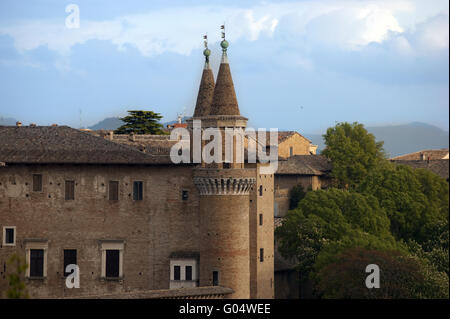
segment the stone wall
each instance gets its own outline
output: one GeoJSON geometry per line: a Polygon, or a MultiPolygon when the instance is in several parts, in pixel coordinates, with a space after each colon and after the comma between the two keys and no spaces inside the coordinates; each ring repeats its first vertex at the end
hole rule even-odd
{"type": "Polygon", "coordinates": [[[192,181],[192,168],[188,166],[153,166],[43,165],[39,166],[25,165],[0,167],[0,230],[5,226],[16,226],[16,245],[12,247],[4,246],[0,247],[0,291],[7,291],[7,275],[13,268],[5,263],[12,253],[25,257],[25,242],[30,239],[47,241],[48,245],[47,277],[43,280],[27,280],[27,287],[32,297],[59,297],[92,294],[122,293],[128,291],[147,289],[169,289],[169,254],[176,250],[198,250],[199,241],[198,193],[192,181]],[[108,281],[101,278],[101,240],[118,240],[124,242],[123,263],[123,278],[116,281],[108,281]],[[63,249],[77,249],[77,262],[80,268],[81,284],[80,289],[66,289],[63,274],[63,249]],[[75,180],[75,200],[69,201],[64,199],[64,180],[75,180]],[[142,201],[134,201],[132,195],[133,181],[144,181],[144,197],[142,201]],[[110,180],[119,181],[119,201],[111,201],[108,197],[108,185],[110,180]],[[39,192],[32,192],[32,174],[43,174],[43,191],[39,192]],[[181,200],[182,190],[188,190],[188,200],[181,200]]]}

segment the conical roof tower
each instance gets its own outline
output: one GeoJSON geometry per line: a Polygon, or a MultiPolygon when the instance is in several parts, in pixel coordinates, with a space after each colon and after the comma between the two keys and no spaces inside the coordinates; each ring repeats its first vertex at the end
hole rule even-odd
{"type": "Polygon", "coordinates": [[[211,53],[207,46],[207,37],[205,34],[204,38],[205,48],[203,52],[205,59],[205,63],[198,93],[197,100],[194,112],[193,117],[201,117],[209,115],[211,110],[211,106],[213,98],[215,84],[214,81],[214,77],[209,61],[209,57],[211,53]]]}
{"type": "Polygon", "coordinates": [[[223,41],[221,42],[222,52],[222,57],[213,96],[210,115],[235,115],[239,116],[240,114],[237,100],[229,64],[228,62],[227,51],[229,44],[225,39],[223,34],[223,41]]]}

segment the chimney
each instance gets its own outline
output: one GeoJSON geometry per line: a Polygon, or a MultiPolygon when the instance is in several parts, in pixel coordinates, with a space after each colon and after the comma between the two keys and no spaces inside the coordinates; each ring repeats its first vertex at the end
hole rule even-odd
{"type": "Polygon", "coordinates": [[[108,135],[109,140],[111,140],[111,142],[114,138],[114,131],[110,131],[109,130],[108,135]]]}
{"type": "Polygon", "coordinates": [[[30,125],[28,126],[32,127],[36,127],[37,126],[36,123],[30,123],[30,125]]]}
{"type": "Polygon", "coordinates": [[[134,132],[131,132],[129,135],[129,140],[131,141],[135,141],[135,136],[134,132]]]}
{"type": "Polygon", "coordinates": [[[57,125],[59,124],[53,124],[50,126],[55,127],[59,126],[57,125]]]}
{"type": "Polygon", "coordinates": [[[425,160],[425,155],[422,153],[420,153],[420,160],[423,160],[421,161],[425,160]]]}
{"type": "Polygon", "coordinates": [[[16,125],[17,127],[21,127],[22,126],[22,122],[18,121],[17,120],[16,125]]]}

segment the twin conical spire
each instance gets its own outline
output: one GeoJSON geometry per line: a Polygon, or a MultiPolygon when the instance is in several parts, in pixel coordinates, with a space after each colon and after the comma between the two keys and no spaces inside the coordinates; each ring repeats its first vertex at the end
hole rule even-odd
{"type": "Polygon", "coordinates": [[[194,113],[194,117],[198,117],[212,115],[240,115],[240,114],[235,91],[227,56],[227,50],[229,43],[225,39],[224,24],[223,26],[222,37],[223,39],[221,43],[222,51],[222,57],[217,78],[217,82],[214,86],[214,78],[209,63],[209,57],[211,52],[207,46],[207,38],[205,35],[205,49],[203,52],[205,56],[205,63],[194,113]]]}
{"type": "Polygon", "coordinates": [[[196,105],[193,117],[199,117],[206,116],[210,114],[211,106],[213,98],[215,84],[214,79],[213,73],[209,63],[209,57],[212,52],[208,49],[207,42],[207,37],[205,34],[204,39],[205,48],[203,52],[205,59],[205,63],[198,93],[196,105]]]}

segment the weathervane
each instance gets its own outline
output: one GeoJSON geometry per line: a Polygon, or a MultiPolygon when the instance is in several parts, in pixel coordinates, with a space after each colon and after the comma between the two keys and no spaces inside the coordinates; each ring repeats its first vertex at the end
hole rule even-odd
{"type": "Polygon", "coordinates": [[[226,59],[226,54],[227,48],[229,45],[225,38],[225,22],[221,27],[222,30],[221,35],[222,39],[223,39],[220,44],[222,48],[223,54],[223,61],[225,57],[226,59]]]}
{"type": "Polygon", "coordinates": [[[206,64],[209,64],[209,57],[211,53],[211,52],[208,47],[207,34],[206,34],[203,36],[204,40],[204,46],[205,48],[203,52],[204,56],[205,56],[206,64]]]}

